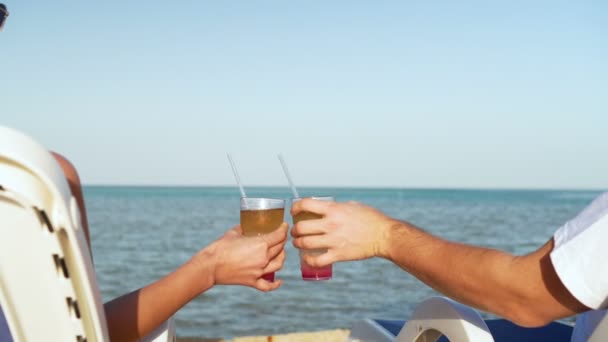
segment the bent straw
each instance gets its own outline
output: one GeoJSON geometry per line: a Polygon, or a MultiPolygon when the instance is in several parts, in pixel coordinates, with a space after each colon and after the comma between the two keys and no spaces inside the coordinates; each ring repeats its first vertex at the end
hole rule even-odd
{"type": "Polygon", "coordinates": [[[279,153],[278,158],[280,161],[285,175],[287,179],[294,197],[295,198],[300,198],[296,188],[292,180],[286,164],[281,154],[280,155],[279,153]]]}
{"type": "Polygon", "coordinates": [[[246,198],[247,197],[242,184],[240,180],[240,178],[234,162],[230,154],[227,154],[227,156],[231,165],[234,176],[238,186],[239,186],[240,191],[242,198],[246,198]]]}

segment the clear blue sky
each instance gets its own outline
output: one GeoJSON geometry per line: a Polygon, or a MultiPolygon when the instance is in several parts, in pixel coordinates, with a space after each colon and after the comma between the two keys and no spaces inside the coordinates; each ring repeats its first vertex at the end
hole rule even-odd
{"type": "Polygon", "coordinates": [[[232,153],[246,185],[285,185],[276,153],[283,153],[298,185],[499,188],[608,188],[608,1],[284,1],[37,1],[3,0],[11,14],[0,37],[0,123],[23,130],[73,160],[86,184],[234,185],[226,153],[232,153]]]}

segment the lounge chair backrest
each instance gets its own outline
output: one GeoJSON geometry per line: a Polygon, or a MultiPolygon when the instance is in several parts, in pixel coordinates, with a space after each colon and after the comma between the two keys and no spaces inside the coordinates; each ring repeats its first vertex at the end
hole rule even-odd
{"type": "Polygon", "coordinates": [[[14,341],[64,341],[81,342],[108,341],[107,328],[100,294],[98,289],[89,249],[82,230],[79,210],[60,167],[48,150],[29,137],[15,130],[0,126],[0,303],[14,341]]]}

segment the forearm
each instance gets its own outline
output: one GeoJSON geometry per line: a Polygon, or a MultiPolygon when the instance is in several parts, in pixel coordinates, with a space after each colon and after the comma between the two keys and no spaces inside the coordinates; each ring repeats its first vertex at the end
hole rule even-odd
{"type": "Polygon", "coordinates": [[[202,264],[191,260],[161,279],[143,288],[127,294],[113,300],[104,305],[111,341],[137,341],[150,332],[165,321],[192,299],[213,286],[213,273],[210,264],[202,264]]]}
{"type": "Polygon", "coordinates": [[[275,272],[282,267],[285,257],[283,249],[287,235],[288,224],[284,223],[272,233],[257,237],[243,237],[239,226],[234,227],[217,240],[200,251],[189,261],[165,277],[141,289],[120,297],[106,304],[105,309],[111,341],[137,341],[148,334],[165,321],[188,302],[215,285],[240,285],[253,287],[261,291],[271,291],[282,285],[280,280],[271,283],[261,279],[263,273],[275,272]]]}
{"type": "Polygon", "coordinates": [[[512,320],[522,325],[541,325],[552,319],[571,315],[581,310],[580,303],[573,301],[553,271],[548,256],[552,248],[551,241],[530,255],[519,257],[503,252],[491,249],[471,246],[447,241],[431,235],[411,225],[401,222],[395,222],[388,230],[385,257],[438,291],[461,302],[512,320]],[[564,302],[564,296],[569,299],[564,302]]]}

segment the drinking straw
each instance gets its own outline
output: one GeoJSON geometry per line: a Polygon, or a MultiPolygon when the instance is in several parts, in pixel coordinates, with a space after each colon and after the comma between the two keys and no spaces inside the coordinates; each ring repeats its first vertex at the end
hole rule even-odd
{"type": "Polygon", "coordinates": [[[280,161],[285,175],[288,181],[290,187],[293,194],[294,198],[300,198],[296,188],[292,180],[286,164],[281,154],[280,155],[279,153],[278,158],[280,161]]]}
{"type": "Polygon", "coordinates": [[[231,165],[234,176],[239,187],[242,198],[246,198],[247,197],[242,184],[240,180],[240,178],[234,162],[230,154],[227,154],[229,161],[231,165]]]}

